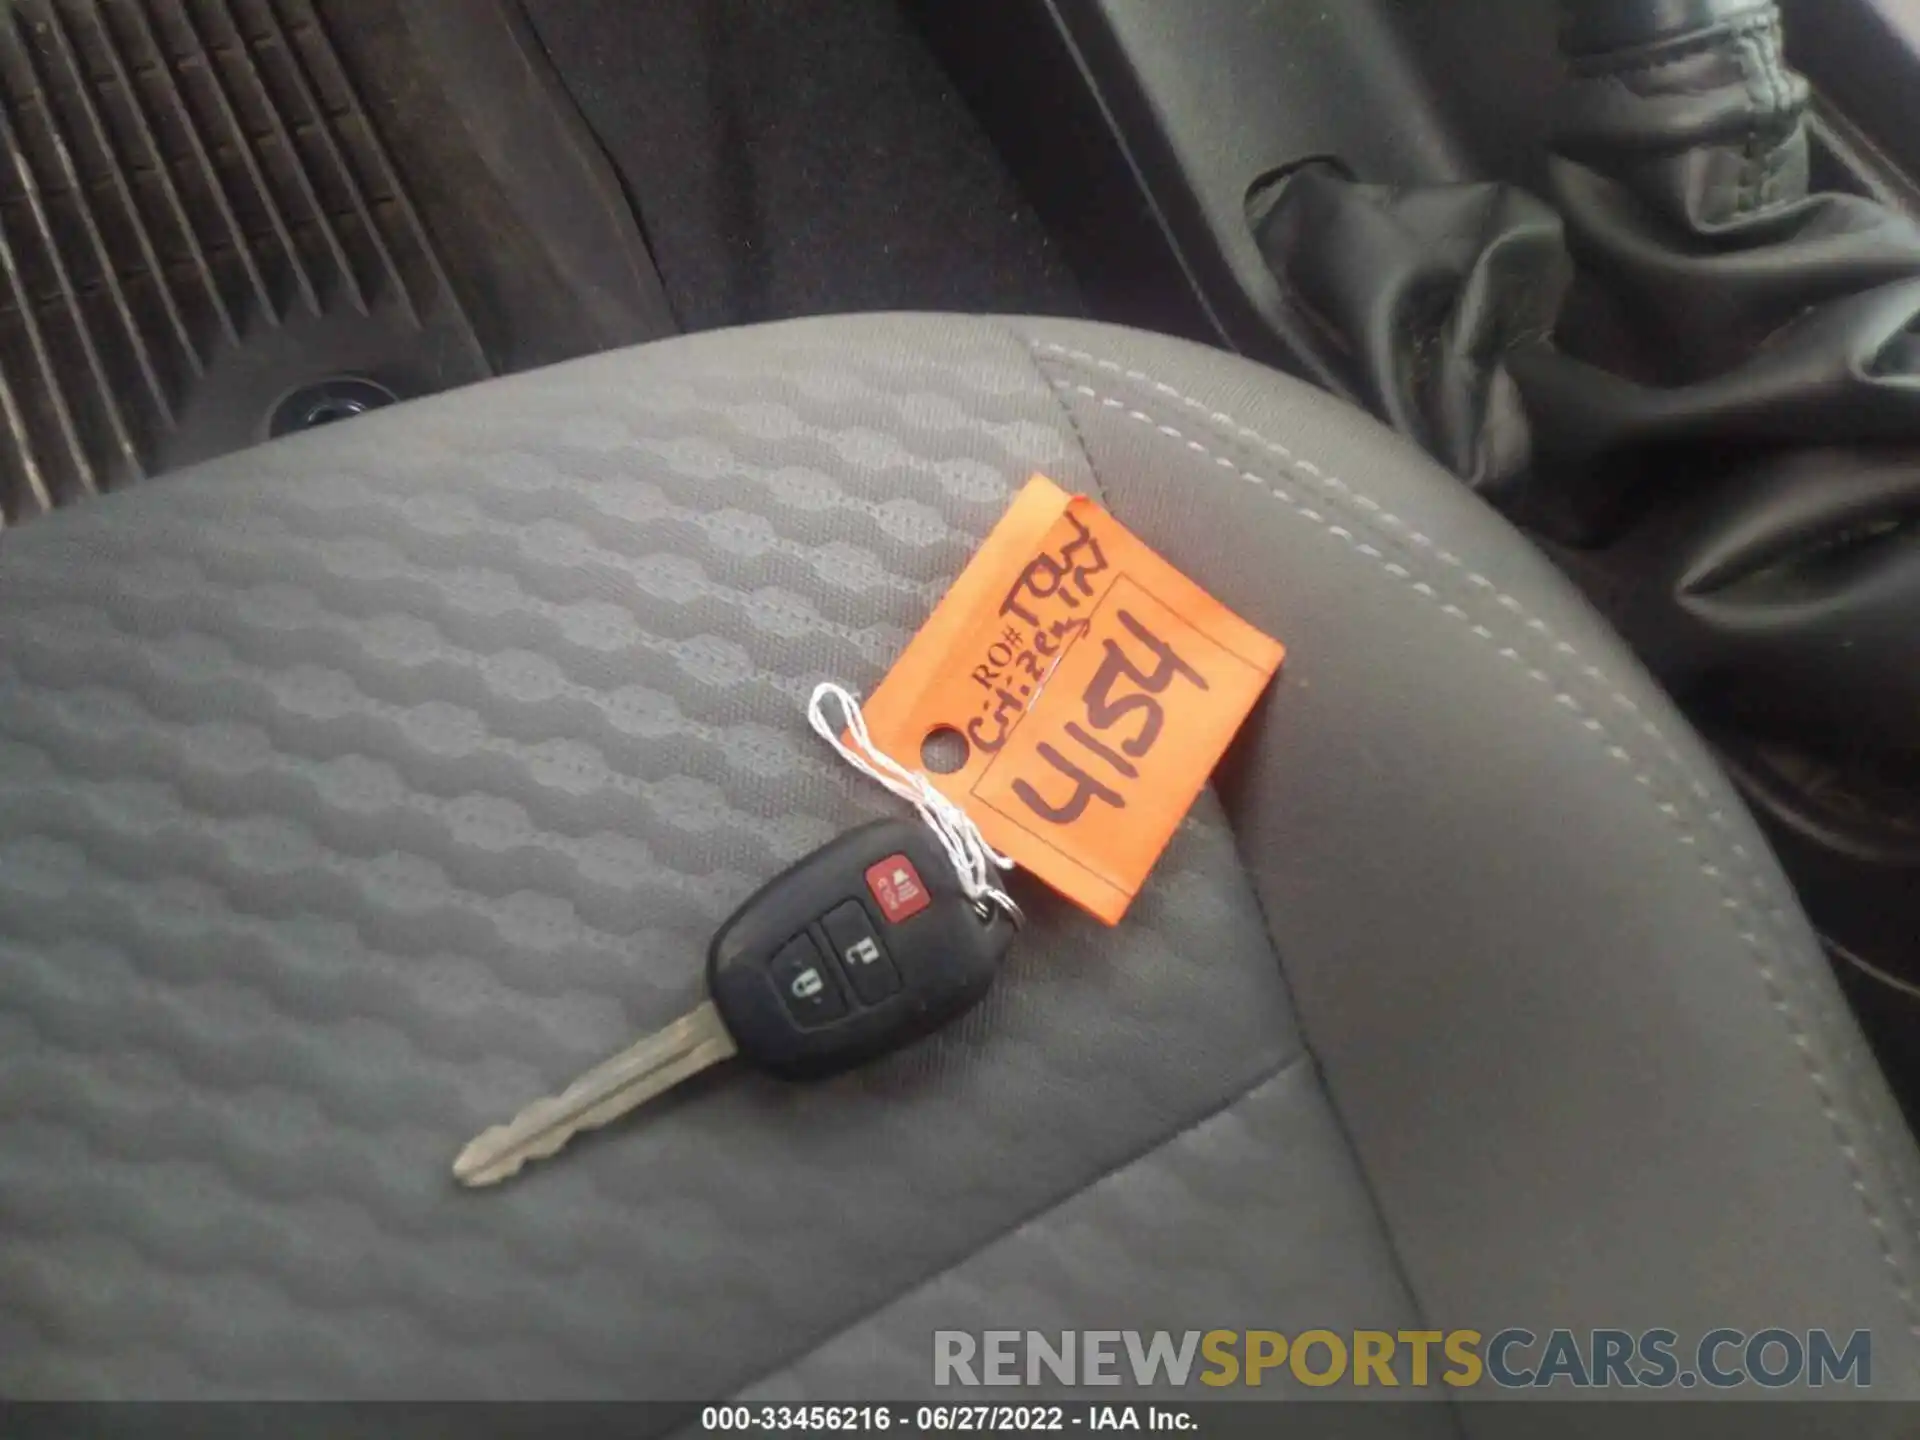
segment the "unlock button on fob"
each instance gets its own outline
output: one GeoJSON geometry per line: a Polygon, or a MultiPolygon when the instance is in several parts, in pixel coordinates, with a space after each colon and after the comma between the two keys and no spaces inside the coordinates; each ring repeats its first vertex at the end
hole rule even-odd
{"type": "Polygon", "coordinates": [[[901,989],[900,977],[874,930],[865,907],[859,900],[848,900],[827,913],[822,922],[829,941],[840,958],[857,997],[863,1005],[876,1005],[901,989]]]}
{"type": "Polygon", "coordinates": [[[814,1028],[842,1018],[848,1011],[847,1002],[831,966],[821,954],[810,935],[802,933],[786,943],[772,958],[768,973],[787,1010],[796,1024],[803,1028],[814,1028]]]}

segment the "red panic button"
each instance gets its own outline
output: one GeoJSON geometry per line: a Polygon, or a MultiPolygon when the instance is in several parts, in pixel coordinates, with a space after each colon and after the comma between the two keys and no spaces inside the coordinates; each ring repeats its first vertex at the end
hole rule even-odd
{"type": "Polygon", "coordinates": [[[898,923],[918,913],[931,903],[931,898],[913,863],[903,854],[896,854],[870,867],[865,873],[866,883],[888,924],[898,923]]]}

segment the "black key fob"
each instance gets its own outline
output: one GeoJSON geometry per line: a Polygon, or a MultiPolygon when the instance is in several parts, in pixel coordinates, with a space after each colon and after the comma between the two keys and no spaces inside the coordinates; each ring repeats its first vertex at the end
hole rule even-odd
{"type": "Polygon", "coordinates": [[[745,1061],[789,1079],[831,1075],[903,1046],[950,1022],[983,999],[1016,932],[1012,920],[996,905],[983,912],[962,890],[951,860],[934,834],[918,820],[878,821],[840,836],[764,885],[723,924],[711,942],[707,971],[711,997],[745,1061]]]}

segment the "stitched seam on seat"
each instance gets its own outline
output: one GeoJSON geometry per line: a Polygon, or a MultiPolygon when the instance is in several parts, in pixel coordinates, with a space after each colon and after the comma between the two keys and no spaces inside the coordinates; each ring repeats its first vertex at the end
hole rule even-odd
{"type": "MultiPolygon", "coordinates": [[[[1303,1048],[1198,1115],[1139,1150],[1121,1158],[1068,1193],[1013,1222],[983,1240],[966,1255],[879,1301],[814,1343],[736,1387],[730,1399],[759,1383],[793,1370],[852,1331],[959,1270],[995,1246],[1047,1218],[1116,1175],[1148,1159],[1241,1104],[1251,1096],[1304,1066],[1312,1068],[1311,1054],[1303,1048]]],[[[1396,1258],[1396,1274],[1406,1281],[1396,1258]]],[[[1417,1299],[1409,1293],[1409,1299],[1418,1310],[1417,1299]]]]}
{"type": "MultiPolygon", "coordinates": [[[[1047,342],[1029,342],[1040,349],[1126,376],[1180,401],[1210,421],[1259,445],[1386,525],[1400,528],[1415,545],[1465,574],[1470,585],[1493,592],[1501,606],[1528,622],[1528,629],[1555,642],[1555,654],[1579,660],[1579,652],[1518,601],[1365,495],[1274,441],[1151,376],[1084,352],[1047,342]]],[[[1736,931],[1751,953],[1774,1009],[1782,1015],[1830,1128],[1903,1305],[1916,1323],[1920,1320],[1911,1285],[1887,1234],[1885,1218],[1871,1196],[1850,1123],[1841,1115],[1808,1034],[1781,985],[1772,954],[1753,930],[1736,931]]],[[[1434,588],[1318,512],[1300,503],[1288,491],[1125,401],[1084,386],[1055,381],[1173,439],[1268,492],[1376,563],[1449,615],[1470,626],[1477,637],[1492,643],[1497,637],[1456,604],[1442,603],[1434,588]]],[[[1683,846],[1698,846],[1676,805],[1660,799],[1652,778],[1622,745],[1608,745],[1609,756],[1635,770],[1635,781],[1650,792],[1683,846]]],[[[1614,700],[1641,720],[1641,730],[1658,743],[1668,760],[1685,775],[1693,772],[1660,731],[1596,666],[1586,665],[1582,674],[1610,688],[1614,700]]],[[[1740,860],[1754,888],[1768,900],[1767,916],[1779,928],[1789,923],[1770,886],[1743,845],[1724,832],[1720,839],[1740,860]]],[[[1565,690],[1558,690],[1554,701],[1582,719],[1583,726],[1603,744],[1612,739],[1605,726],[1565,690]]],[[[1730,915],[1754,906],[1731,891],[1719,866],[1703,860],[1699,868],[1716,886],[1730,915]]],[[[1887,1181],[1911,1216],[1914,1204],[1896,1175],[1887,1181]]],[[[1531,667],[1529,677],[1552,689],[1556,683],[1545,671],[1531,667]]],[[[1723,832],[1729,828],[1725,812],[1714,808],[1709,820],[1723,832]]],[[[1524,666],[1525,660],[1510,645],[1497,652],[1505,659],[1524,666]]],[[[1711,794],[1696,778],[1691,786],[1699,802],[1710,802],[1711,794]]],[[[1920,1322],[1909,1327],[1920,1337],[1920,1322]]]]}
{"type": "MultiPolygon", "coordinates": [[[[1029,339],[1030,348],[1073,359],[1145,385],[1279,458],[1296,472],[1312,478],[1333,499],[1401,533],[1404,539],[1393,542],[1406,555],[1423,551],[1461,574],[1474,590],[1487,592],[1500,607],[1527,621],[1527,629],[1543,641],[1552,641],[1555,655],[1580,663],[1582,678],[1605,688],[1614,702],[1637,720],[1639,732],[1655,743],[1667,764],[1688,782],[1692,797],[1704,810],[1749,886],[1766,901],[1764,914],[1783,935],[1794,929],[1773,883],[1761,870],[1753,853],[1733,833],[1725,811],[1711,805],[1711,793],[1665,735],[1602,669],[1592,664],[1544,620],[1531,614],[1521,602],[1398,516],[1293,451],[1210,406],[1145,373],[1071,347],[1029,339]]],[[[1895,1191],[1920,1243],[1920,1208],[1902,1183],[1894,1182],[1895,1191]]],[[[1807,998],[1828,1025],[1835,1019],[1831,1000],[1815,988],[1807,998]]],[[[1432,585],[1417,583],[1410,587],[1430,600],[1438,595],[1432,585]]],[[[1387,563],[1388,572],[1403,580],[1405,567],[1387,563]]],[[[1355,548],[1372,558],[1379,552],[1363,544],[1355,548]]],[[[1850,1056],[1842,1060],[1857,1073],[1860,1061],[1850,1056]]],[[[1308,509],[1305,516],[1321,524],[1325,518],[1308,509]]],[[[1239,469],[1229,461],[1217,460],[1223,469],[1239,469]]],[[[1114,402],[1109,408],[1124,408],[1124,402],[1114,402]]]]}
{"type": "MultiPolygon", "coordinates": [[[[1238,435],[1283,459],[1293,469],[1372,517],[1372,522],[1399,530],[1416,546],[1463,573],[1472,586],[1493,593],[1498,603],[1553,645],[1556,655],[1580,662],[1579,651],[1512,596],[1346,482],[1224,413],[1143,372],[1053,342],[1029,341],[1032,348],[1124,376],[1181,402],[1213,425],[1238,435]]],[[[1830,1130],[1910,1324],[1910,1333],[1920,1338],[1920,1305],[1891,1239],[1882,1209],[1874,1200],[1849,1120],[1842,1114],[1807,1029],[1798,1016],[1775,968],[1785,959],[1753,929],[1735,928],[1750,953],[1773,1008],[1781,1015],[1830,1130]]],[[[1491,645],[1501,638],[1457,604],[1442,601],[1434,587],[1324,515],[1297,500],[1289,491],[1125,400],[1084,385],[1056,379],[1056,384],[1110,408],[1213,461],[1215,467],[1256,485],[1367,558],[1491,645]]],[[[1585,707],[1545,670],[1528,666],[1516,648],[1507,644],[1496,652],[1554,693],[1554,703],[1574,715],[1616,761],[1632,769],[1636,783],[1647,790],[1683,847],[1699,848],[1678,806],[1660,797],[1651,773],[1585,707]]],[[[1708,817],[1769,906],[1763,911],[1734,890],[1720,866],[1702,858],[1698,867],[1720,893],[1731,922],[1743,909],[1765,915],[1778,928],[1788,923],[1771,886],[1753,863],[1750,851],[1729,835],[1726,812],[1715,808],[1708,817]]],[[[1585,665],[1583,676],[1610,689],[1613,701],[1640,719],[1641,729],[1683,775],[1693,772],[1658,728],[1597,666],[1585,665]]],[[[1896,1174],[1886,1180],[1910,1218],[1915,1206],[1896,1174]]],[[[1691,786],[1698,801],[1710,804],[1712,794],[1696,778],[1691,786]]]]}
{"type": "MultiPolygon", "coordinates": [[[[1357,1148],[1345,1124],[1336,1118],[1336,1124],[1373,1211],[1380,1223],[1383,1243],[1394,1272],[1420,1324],[1427,1327],[1428,1317],[1396,1238],[1386,1226],[1384,1211],[1372,1180],[1360,1163],[1357,1148]]],[[[1093,482],[1104,492],[1097,462],[1075,409],[1046,369],[1033,340],[1007,327],[1011,337],[1026,347],[1035,376],[1053,396],[1059,411],[1071,428],[1093,482]]],[[[1248,876],[1247,880],[1261,917],[1262,929],[1272,950],[1273,960],[1292,1005],[1292,986],[1279,959],[1279,952],[1265,908],[1248,876]]],[[[1300,1037],[1303,1056],[1312,1054],[1303,1031],[1300,1037]]],[[[1464,1434],[1456,1418],[1450,1426],[1456,1434],[1464,1434]]],[[[1241,843],[1236,833],[1233,838],[1237,854],[1241,843]]]]}
{"type": "MultiPolygon", "coordinates": [[[[1036,341],[1039,347],[1145,384],[1275,455],[1291,468],[1312,479],[1337,499],[1402,535],[1415,551],[1425,552],[1461,574],[1471,588],[1488,593],[1497,605],[1527,622],[1528,631],[1553,644],[1555,655],[1583,663],[1582,678],[1606,688],[1615,704],[1636,719],[1641,733],[1657,744],[1665,760],[1683,775],[1694,775],[1694,769],[1639,706],[1600,667],[1591,664],[1545,620],[1535,616],[1519,600],[1376,501],[1289,449],[1155,378],[1078,350],[1036,341]]],[[[1725,811],[1715,808],[1708,817],[1724,837],[1750,885],[1770,903],[1766,914],[1777,923],[1788,923],[1778,895],[1746,846],[1733,837],[1725,811]]],[[[1386,561],[1376,547],[1356,545],[1358,552],[1381,562],[1396,579],[1411,580],[1406,568],[1386,561]]],[[[1711,803],[1711,792],[1695,777],[1690,788],[1696,801],[1711,803]]],[[[1428,600],[1438,599],[1433,585],[1414,584],[1411,588],[1428,600]]],[[[1109,408],[1126,409],[1125,402],[1095,394],[1109,408]]],[[[1221,469],[1239,469],[1229,457],[1213,457],[1221,469]]],[[[1132,410],[1129,417],[1153,425],[1152,417],[1132,410]]],[[[1325,516],[1307,509],[1306,518],[1325,525],[1325,516]]],[[[1189,448],[1205,454],[1205,447],[1189,439],[1189,448]]],[[[1276,496],[1293,505],[1292,498],[1281,491],[1276,496]]],[[[1156,425],[1163,433],[1178,434],[1169,427],[1156,425]]],[[[1244,472],[1242,478],[1270,484],[1244,472]]]]}

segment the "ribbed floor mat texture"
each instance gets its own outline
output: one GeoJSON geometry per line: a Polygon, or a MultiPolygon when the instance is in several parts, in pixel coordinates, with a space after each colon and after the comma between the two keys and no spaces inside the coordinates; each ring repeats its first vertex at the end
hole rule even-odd
{"type": "Polygon", "coordinates": [[[14,0],[0,39],[0,517],[11,524],[80,497],[263,438],[278,401],[335,374],[363,375],[402,394],[482,377],[488,366],[406,194],[310,0],[14,0]]]}

